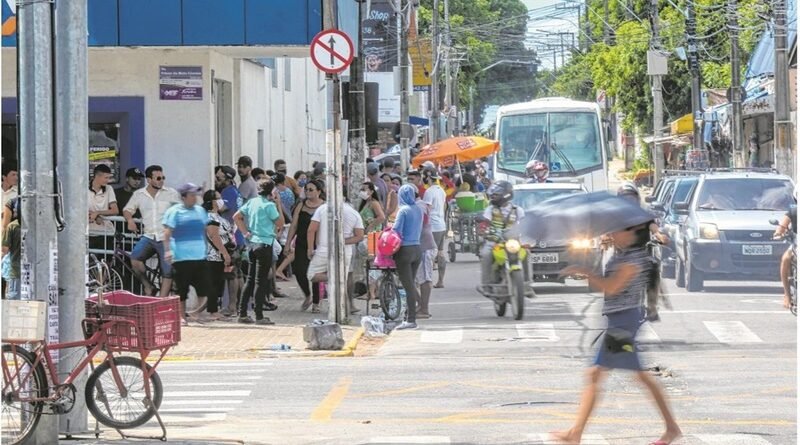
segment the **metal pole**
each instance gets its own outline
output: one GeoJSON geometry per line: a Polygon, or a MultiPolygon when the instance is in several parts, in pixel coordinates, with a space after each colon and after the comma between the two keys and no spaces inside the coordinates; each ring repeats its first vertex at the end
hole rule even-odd
{"type": "Polygon", "coordinates": [[[408,0],[400,0],[401,11],[400,16],[400,21],[401,25],[400,30],[400,56],[399,65],[400,69],[401,101],[400,137],[401,155],[401,163],[403,171],[407,170],[410,164],[409,142],[411,129],[409,123],[409,55],[407,30],[409,25],[406,19],[409,6],[408,0]]]}
{"type": "Polygon", "coordinates": [[[431,145],[440,139],[440,121],[439,78],[438,74],[439,44],[440,39],[439,32],[439,0],[433,0],[432,23],[432,58],[431,83],[431,92],[430,105],[431,109],[430,116],[430,126],[431,132],[430,141],[431,145]]]}
{"type": "MultiPolygon", "coordinates": [[[[327,177],[328,232],[330,243],[328,250],[328,259],[329,267],[328,271],[329,319],[341,324],[349,323],[346,308],[346,278],[344,274],[344,256],[341,220],[342,210],[342,161],[340,139],[341,94],[339,76],[334,74],[329,77],[333,95],[332,111],[333,117],[333,139],[326,154],[327,166],[327,177]]],[[[325,29],[337,29],[337,16],[335,0],[324,0],[323,25],[325,29]]]]}
{"type": "Polygon", "coordinates": [[[787,0],[776,0],[775,7],[775,33],[774,37],[775,47],[775,64],[774,71],[775,81],[774,96],[775,100],[774,129],[775,138],[774,161],[775,169],[796,179],[791,142],[792,125],[789,102],[789,87],[787,53],[787,25],[786,21],[787,7],[787,0]]]}
{"type": "MultiPolygon", "coordinates": [[[[654,110],[653,111],[653,133],[654,137],[653,144],[653,160],[655,168],[654,175],[654,183],[656,183],[660,178],[664,169],[664,158],[660,143],[658,141],[661,136],[661,132],[663,125],[662,81],[661,75],[654,75],[652,89],[654,110]]],[[[658,0],[651,0],[653,23],[653,48],[657,50],[661,47],[659,31],[659,17],[658,0]]]]}
{"type": "Polygon", "coordinates": [[[742,108],[741,87],[740,72],[741,74],[738,34],[737,0],[728,0],[729,27],[731,46],[731,94],[730,94],[732,110],[731,132],[734,161],[734,167],[740,168],[745,166],[743,143],[742,108]]]}
{"type": "Polygon", "coordinates": [[[692,117],[693,125],[693,145],[694,149],[698,150],[703,148],[701,123],[703,111],[701,97],[701,77],[696,39],[696,18],[694,4],[692,1],[687,3],[688,12],[686,20],[686,27],[688,47],[688,60],[689,70],[692,77],[691,84],[692,117]]]}
{"type": "MultiPolygon", "coordinates": [[[[17,6],[19,33],[18,41],[20,84],[19,110],[20,114],[20,195],[22,199],[21,222],[23,226],[21,270],[21,299],[35,299],[48,301],[47,332],[48,341],[58,342],[58,293],[56,224],[52,192],[52,179],[54,175],[53,154],[53,135],[52,6],[47,2],[28,2],[17,6]]],[[[56,443],[58,439],[58,422],[54,416],[43,416],[28,444],[43,445],[56,443]]]]}
{"type": "Polygon", "coordinates": [[[365,163],[367,147],[366,138],[364,76],[363,38],[361,22],[366,15],[366,0],[359,0],[359,40],[357,56],[350,67],[350,86],[349,90],[350,110],[349,138],[350,148],[350,155],[347,168],[348,172],[348,195],[351,203],[357,202],[359,190],[366,177],[366,168],[365,163]]]}
{"type": "Polygon", "coordinates": [[[451,46],[449,4],[449,0],[444,0],[444,21],[445,43],[444,55],[445,71],[445,90],[443,111],[445,111],[446,117],[445,135],[448,137],[453,135],[452,117],[450,111],[452,104],[452,77],[451,54],[450,55],[451,46]]]}
{"type": "MultiPolygon", "coordinates": [[[[65,207],[65,217],[69,223],[58,235],[58,249],[62,258],[71,258],[75,261],[62,261],[58,263],[59,293],[62,299],[59,316],[60,342],[78,341],[84,338],[80,322],[85,316],[83,301],[86,295],[86,268],[88,213],[88,80],[87,41],[87,2],[83,0],[60,0],[56,12],[56,146],[59,162],[58,168],[63,181],[63,199],[70,204],[65,207]]],[[[87,412],[84,399],[77,396],[73,411],[60,417],[60,432],[68,436],[88,432],[87,412]]],[[[64,355],[59,364],[59,375],[62,382],[79,361],[80,355],[64,355]]],[[[74,382],[78,394],[83,394],[86,378],[85,374],[74,382]]]]}

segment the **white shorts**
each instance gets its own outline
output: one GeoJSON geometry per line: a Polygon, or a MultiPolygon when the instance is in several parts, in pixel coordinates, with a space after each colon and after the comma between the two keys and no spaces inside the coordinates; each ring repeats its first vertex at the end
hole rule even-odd
{"type": "MultiPolygon", "coordinates": [[[[328,272],[328,253],[324,251],[322,255],[315,253],[310,262],[307,273],[307,277],[310,282],[316,274],[328,272]]],[[[352,246],[346,246],[345,250],[345,275],[350,274],[353,251],[352,246]]]]}
{"type": "Polygon", "coordinates": [[[422,251],[421,262],[417,273],[416,280],[417,284],[421,284],[433,281],[433,266],[438,252],[436,248],[422,251]]]}

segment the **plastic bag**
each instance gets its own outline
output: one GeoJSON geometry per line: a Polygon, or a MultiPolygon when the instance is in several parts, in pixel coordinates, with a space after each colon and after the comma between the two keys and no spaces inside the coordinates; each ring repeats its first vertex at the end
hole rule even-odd
{"type": "Polygon", "coordinates": [[[308,350],[340,350],[345,344],[341,328],[338,324],[325,320],[315,320],[303,327],[303,336],[308,345],[308,350]]]}
{"type": "Polygon", "coordinates": [[[377,337],[383,337],[386,335],[385,331],[386,327],[383,319],[377,317],[371,316],[363,316],[361,319],[361,325],[365,330],[364,334],[368,337],[374,338],[377,337]]]}

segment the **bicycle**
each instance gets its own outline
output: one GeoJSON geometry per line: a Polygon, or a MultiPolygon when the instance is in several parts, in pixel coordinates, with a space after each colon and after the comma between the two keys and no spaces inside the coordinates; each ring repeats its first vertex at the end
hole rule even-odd
{"type": "Polygon", "coordinates": [[[376,292],[381,308],[386,318],[390,320],[394,320],[400,317],[403,311],[403,297],[394,268],[379,268],[381,271],[381,276],[377,279],[376,292]]]}
{"type": "Polygon", "coordinates": [[[2,443],[14,445],[25,442],[33,433],[42,415],[69,413],[75,405],[77,390],[73,382],[80,377],[88,365],[92,370],[86,384],[84,395],[87,407],[99,423],[116,429],[123,438],[134,437],[119,430],[139,427],[155,416],[162,430],[161,440],[166,440],[166,429],[158,412],[163,396],[163,386],[155,369],[171,347],[180,341],[180,305],[177,297],[163,299],[137,296],[126,292],[112,292],[105,299],[101,289],[97,296],[86,300],[87,317],[82,322],[85,340],[62,343],[47,343],[44,333],[46,303],[41,301],[3,301],[4,311],[10,311],[12,321],[18,321],[17,326],[4,326],[0,367],[3,374],[2,407],[2,443]],[[79,348],[87,354],[61,382],[51,353],[68,348],[79,348]],[[148,356],[155,351],[161,352],[154,364],[146,363],[148,356]],[[129,355],[122,356],[122,352],[138,352],[140,359],[129,355]],[[99,366],[94,367],[94,359],[103,352],[99,366]],[[37,329],[29,330],[32,320],[37,329]]]}
{"type": "MultiPolygon", "coordinates": [[[[131,292],[144,293],[145,286],[137,277],[133,269],[130,253],[125,249],[126,243],[131,244],[135,244],[136,239],[133,235],[116,232],[114,236],[114,245],[109,264],[110,274],[109,284],[112,288],[104,290],[117,290],[124,289],[131,292]],[[117,287],[117,276],[119,285],[117,287]]],[[[161,272],[159,260],[156,258],[151,261],[145,262],[145,275],[154,289],[160,289],[161,283],[161,272]]],[[[89,271],[96,273],[98,261],[95,259],[93,262],[90,257],[89,271]]],[[[95,278],[90,274],[90,280],[95,278]]]]}

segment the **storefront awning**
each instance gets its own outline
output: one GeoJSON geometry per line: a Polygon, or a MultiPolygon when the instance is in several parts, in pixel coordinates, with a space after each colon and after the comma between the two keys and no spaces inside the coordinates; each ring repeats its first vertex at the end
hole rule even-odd
{"type": "Polygon", "coordinates": [[[670,126],[671,130],[671,135],[687,134],[691,134],[693,131],[693,117],[691,113],[689,113],[676,120],[672,122],[670,126]]]}

